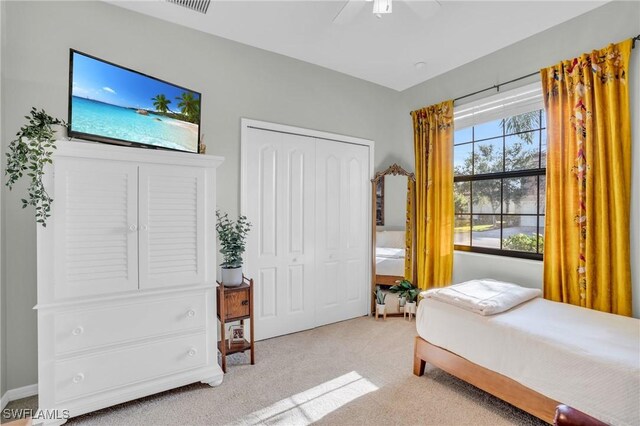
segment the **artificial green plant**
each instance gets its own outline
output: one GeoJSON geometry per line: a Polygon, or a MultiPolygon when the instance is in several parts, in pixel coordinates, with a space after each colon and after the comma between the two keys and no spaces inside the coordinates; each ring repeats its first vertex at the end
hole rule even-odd
{"type": "Polygon", "coordinates": [[[34,106],[26,118],[29,122],[21,127],[20,131],[16,134],[17,138],[10,143],[6,154],[7,158],[7,164],[5,173],[8,177],[7,186],[11,190],[18,180],[25,174],[30,178],[27,197],[22,199],[22,207],[25,208],[30,205],[35,207],[36,222],[45,227],[47,219],[50,215],[52,199],[47,192],[42,181],[46,164],[52,164],[52,154],[56,147],[54,125],[67,126],[64,121],[50,116],[43,110],[38,111],[34,106]]]}

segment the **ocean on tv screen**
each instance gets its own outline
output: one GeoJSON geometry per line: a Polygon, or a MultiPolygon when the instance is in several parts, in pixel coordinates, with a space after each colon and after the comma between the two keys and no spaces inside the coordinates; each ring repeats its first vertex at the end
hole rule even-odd
{"type": "Polygon", "coordinates": [[[186,151],[197,152],[199,124],[187,122],[145,109],[128,108],[72,95],[72,113],[71,122],[73,131],[83,133],[161,147],[186,151]]]}

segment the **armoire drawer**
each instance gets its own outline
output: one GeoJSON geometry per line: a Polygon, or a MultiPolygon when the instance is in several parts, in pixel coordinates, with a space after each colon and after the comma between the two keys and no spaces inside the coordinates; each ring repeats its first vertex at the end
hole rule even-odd
{"type": "Polygon", "coordinates": [[[146,380],[153,379],[169,374],[206,366],[208,358],[205,332],[197,334],[155,341],[144,345],[131,346],[116,350],[102,351],[95,354],[54,362],[55,398],[57,403],[146,380]]]}
{"type": "Polygon", "coordinates": [[[205,327],[206,317],[206,298],[204,293],[157,300],[141,299],[135,302],[122,302],[107,304],[98,308],[90,309],[86,308],[70,311],[59,312],[54,315],[54,328],[55,332],[54,345],[56,355],[81,350],[117,343],[133,341],[143,338],[158,336],[205,327]]]}

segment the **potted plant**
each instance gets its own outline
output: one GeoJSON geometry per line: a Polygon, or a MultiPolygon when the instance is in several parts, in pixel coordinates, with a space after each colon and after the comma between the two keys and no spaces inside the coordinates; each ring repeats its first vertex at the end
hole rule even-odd
{"type": "Polygon", "coordinates": [[[416,310],[416,299],[420,291],[419,289],[415,288],[414,288],[407,293],[407,302],[406,302],[404,310],[410,314],[414,314],[415,316],[416,310]]]}
{"type": "Polygon", "coordinates": [[[385,311],[385,301],[387,294],[378,286],[375,291],[374,294],[376,298],[376,311],[377,315],[383,315],[384,317],[385,311]]]}
{"type": "Polygon", "coordinates": [[[52,164],[52,153],[55,148],[55,132],[54,126],[67,126],[64,121],[50,116],[43,110],[38,111],[34,106],[29,115],[24,117],[29,121],[26,125],[22,126],[17,134],[17,138],[10,143],[8,148],[6,169],[5,173],[8,177],[7,185],[10,191],[16,183],[25,173],[30,179],[28,190],[28,198],[21,200],[23,209],[30,205],[35,207],[36,222],[45,227],[47,219],[50,215],[51,207],[53,200],[46,191],[42,180],[44,173],[45,164],[52,164]]]}
{"type": "Polygon", "coordinates": [[[245,240],[251,226],[246,217],[241,215],[235,222],[230,219],[227,213],[222,214],[219,210],[216,213],[217,222],[216,227],[221,246],[221,253],[223,257],[223,261],[221,265],[221,276],[223,285],[230,287],[235,287],[241,285],[243,280],[242,267],[242,256],[245,250],[245,240]]]}
{"type": "Polygon", "coordinates": [[[404,307],[406,311],[407,310],[413,309],[413,313],[415,313],[415,299],[419,293],[419,289],[412,284],[409,280],[405,279],[396,281],[396,285],[390,287],[389,291],[393,293],[397,293],[400,301],[400,307],[404,307]],[[408,307],[409,304],[412,304],[412,306],[408,307]]]}

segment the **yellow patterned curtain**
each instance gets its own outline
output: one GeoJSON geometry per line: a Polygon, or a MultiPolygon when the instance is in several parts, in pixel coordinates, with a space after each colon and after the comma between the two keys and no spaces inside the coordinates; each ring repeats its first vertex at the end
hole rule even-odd
{"type": "Polygon", "coordinates": [[[414,231],[414,212],[415,182],[409,175],[407,178],[407,194],[406,213],[405,236],[405,242],[406,246],[405,253],[405,270],[404,277],[415,284],[414,270],[413,266],[414,264],[413,260],[414,256],[414,245],[413,243],[415,238],[414,231]]]}
{"type": "Polygon", "coordinates": [[[541,76],[548,126],[548,145],[544,263],[544,293],[546,298],[607,312],[631,316],[630,237],[630,195],[631,137],[628,86],[628,66],[632,42],[629,40],[541,70],[541,76]]]}
{"type": "Polygon", "coordinates": [[[413,120],[414,137],[415,171],[416,247],[417,275],[418,287],[425,288],[447,286],[451,281],[453,258],[453,225],[454,213],[453,190],[453,160],[452,156],[453,144],[453,100],[440,103],[411,112],[413,120]]]}

